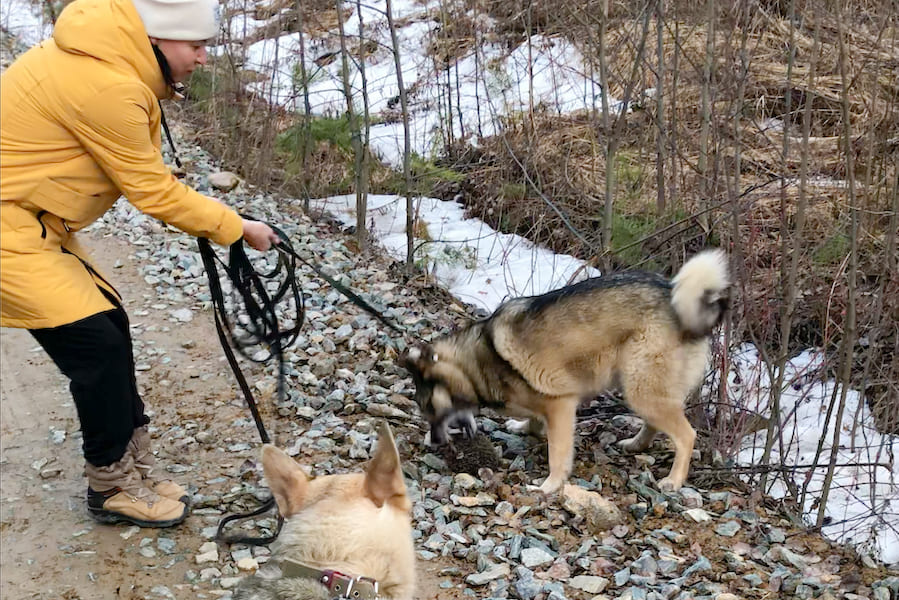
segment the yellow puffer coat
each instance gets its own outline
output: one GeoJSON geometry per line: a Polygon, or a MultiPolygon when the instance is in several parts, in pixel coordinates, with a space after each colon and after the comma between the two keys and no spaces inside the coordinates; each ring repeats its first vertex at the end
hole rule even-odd
{"type": "Polygon", "coordinates": [[[0,326],[43,328],[71,323],[113,307],[97,286],[112,288],[83,263],[88,260],[73,233],[98,219],[123,195],[138,209],[184,231],[226,245],[238,241],[242,232],[242,221],[234,211],[178,182],[162,162],[159,99],[169,94],[140,17],[130,0],[77,0],[66,7],[58,18],[52,38],[25,53],[0,76],[0,326]]]}

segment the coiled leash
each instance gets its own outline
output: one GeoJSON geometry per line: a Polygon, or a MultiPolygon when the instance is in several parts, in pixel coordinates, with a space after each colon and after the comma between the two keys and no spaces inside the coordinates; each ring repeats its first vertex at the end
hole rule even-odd
{"type": "MultiPolygon", "coordinates": [[[[286,400],[284,349],[293,344],[298,337],[305,315],[304,299],[295,278],[296,261],[283,253],[279,253],[277,266],[267,273],[258,273],[244,250],[242,239],[229,247],[229,263],[221,261],[207,239],[200,238],[197,242],[209,282],[217,333],[224,352],[253,417],[262,443],[270,443],[271,439],[265,428],[254,397],[237,361],[232,346],[253,362],[266,362],[274,357],[278,362],[278,383],[277,392],[280,403],[286,400]],[[232,284],[232,305],[243,309],[244,319],[237,319],[239,323],[229,317],[218,269],[219,263],[232,284]],[[275,308],[286,300],[288,309],[295,310],[296,318],[292,327],[283,330],[275,308]],[[265,346],[269,351],[267,356],[260,358],[247,351],[250,347],[265,346]],[[271,294],[266,287],[268,282],[277,282],[276,290],[271,294]],[[238,326],[242,333],[238,336],[238,326]]],[[[256,545],[268,544],[278,538],[284,519],[279,513],[277,527],[272,535],[264,537],[226,536],[224,530],[228,523],[264,514],[275,506],[274,497],[269,497],[256,510],[243,514],[227,515],[220,522],[214,539],[230,544],[241,543],[256,545]]],[[[274,229],[281,239],[287,240],[283,232],[274,229]]]]}
{"type": "MultiPolygon", "coordinates": [[[[408,332],[350,289],[326,273],[317,265],[297,253],[289,243],[286,234],[275,226],[269,225],[281,240],[272,247],[278,251],[278,263],[269,273],[260,273],[254,268],[244,248],[242,239],[229,247],[229,263],[222,262],[206,238],[198,238],[199,249],[209,282],[217,333],[227,359],[245,399],[263,443],[271,443],[270,438],[265,428],[254,397],[236,359],[232,346],[253,362],[266,362],[274,357],[278,362],[278,392],[279,403],[286,400],[286,366],[283,352],[297,340],[305,317],[304,297],[297,283],[296,272],[298,261],[309,267],[337,291],[391,329],[404,335],[408,332]],[[220,264],[232,285],[232,308],[243,308],[244,319],[229,318],[218,268],[220,264]],[[287,300],[286,310],[295,310],[296,319],[291,328],[282,329],[275,310],[287,300]],[[260,359],[247,349],[260,346],[268,348],[269,354],[260,359]],[[275,293],[269,293],[267,283],[277,282],[275,293]],[[238,335],[238,328],[244,331],[238,335]]],[[[241,543],[255,545],[266,545],[278,538],[284,519],[279,513],[277,528],[271,536],[257,537],[239,535],[226,537],[224,530],[228,523],[261,515],[275,507],[274,497],[269,497],[256,509],[247,513],[229,515],[222,518],[218,526],[215,539],[229,544],[241,543]]]]}

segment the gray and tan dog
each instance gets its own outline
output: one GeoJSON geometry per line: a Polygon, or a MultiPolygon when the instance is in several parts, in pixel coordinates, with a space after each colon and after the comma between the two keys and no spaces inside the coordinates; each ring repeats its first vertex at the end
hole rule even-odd
{"type": "Polygon", "coordinates": [[[273,546],[272,559],[256,573],[240,582],[233,600],[330,600],[336,598],[350,598],[358,600],[411,600],[414,595],[416,578],[411,522],[411,505],[403,478],[399,456],[390,428],[385,424],[380,427],[377,448],[364,473],[332,475],[310,479],[296,461],[274,446],[266,445],[262,451],[262,462],[265,475],[285,523],[282,532],[273,546]]]}
{"type": "Polygon", "coordinates": [[[626,402],[645,422],[637,436],[619,443],[627,452],[646,450],[659,430],[671,436],[676,452],[671,473],[659,483],[661,489],[678,490],[686,479],[696,434],[684,414],[685,398],[700,385],[708,367],[709,337],[727,308],[729,281],[726,255],[715,249],[699,254],[687,261],[671,281],[654,274],[632,271],[594,278],[538,296],[507,300],[489,317],[422,347],[414,347],[401,359],[416,384],[416,402],[431,425],[431,442],[440,443],[446,439],[448,425],[460,423],[473,432],[473,414],[485,406],[509,413],[536,416],[545,421],[549,459],[549,475],[539,488],[546,493],[557,491],[570,477],[573,459],[576,410],[581,400],[615,387],[622,389],[626,402]]]}

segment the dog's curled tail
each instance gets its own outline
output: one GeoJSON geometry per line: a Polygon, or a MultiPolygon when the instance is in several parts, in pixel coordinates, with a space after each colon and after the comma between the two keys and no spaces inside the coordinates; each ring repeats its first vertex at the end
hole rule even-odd
{"type": "Polygon", "coordinates": [[[707,250],[694,256],[684,264],[672,280],[672,288],[671,302],[680,322],[682,331],[697,337],[707,336],[720,321],[728,306],[730,281],[726,254],[720,250],[707,250]]]}

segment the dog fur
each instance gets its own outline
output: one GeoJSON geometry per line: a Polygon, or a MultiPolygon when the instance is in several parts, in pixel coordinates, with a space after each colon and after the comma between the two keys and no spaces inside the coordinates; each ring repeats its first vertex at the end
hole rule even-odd
{"type": "Polygon", "coordinates": [[[412,348],[400,361],[412,374],[418,406],[431,425],[432,442],[444,442],[449,426],[462,423],[467,430],[473,428],[473,415],[482,407],[539,417],[545,422],[549,459],[549,475],[540,487],[545,494],[558,490],[570,476],[573,459],[576,410],[581,400],[619,386],[629,406],[645,421],[638,435],[619,444],[630,453],[647,449],[659,430],[671,436],[676,451],[671,473],[659,483],[661,489],[678,490],[686,479],[696,434],[683,413],[686,397],[699,386],[707,370],[710,334],[727,309],[729,281],[726,255],[715,249],[691,257],[670,282],[659,275],[632,271],[594,278],[541,295],[507,300],[489,317],[424,346],[412,348]]]}
{"type": "Polygon", "coordinates": [[[273,545],[272,559],[256,573],[241,582],[233,600],[317,600],[330,598],[324,586],[310,579],[284,577],[278,565],[279,560],[287,558],[316,569],[330,569],[353,576],[374,578],[379,583],[379,599],[410,600],[414,595],[416,578],[411,523],[411,505],[403,478],[399,456],[390,428],[384,423],[379,429],[379,439],[375,452],[364,473],[332,475],[310,479],[299,464],[278,448],[266,444],[261,451],[264,473],[285,523],[279,538],[273,545]]]}

